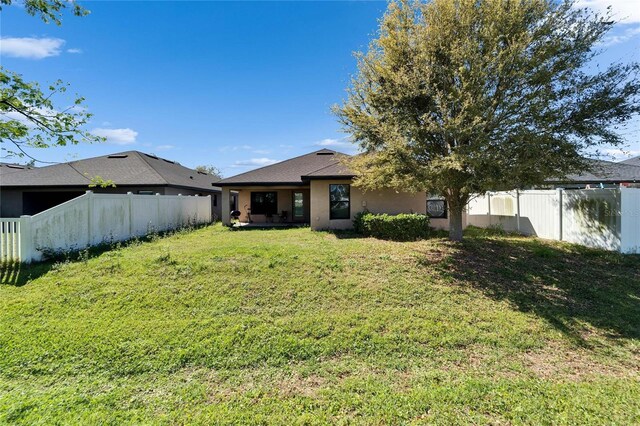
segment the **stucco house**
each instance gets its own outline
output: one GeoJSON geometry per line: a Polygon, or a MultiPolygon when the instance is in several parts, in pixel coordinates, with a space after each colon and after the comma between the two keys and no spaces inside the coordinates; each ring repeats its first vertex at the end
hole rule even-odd
{"type": "MultiPolygon", "coordinates": [[[[391,189],[364,192],[351,184],[355,175],[340,161],[349,155],[326,149],[314,152],[221,180],[217,183],[222,189],[222,203],[226,206],[232,194],[237,192],[238,199],[237,203],[240,213],[239,222],[266,223],[307,223],[314,229],[350,229],[356,214],[365,210],[376,213],[398,214],[403,213],[427,213],[427,193],[397,192],[391,189]]],[[[431,218],[432,227],[447,227],[446,210],[439,215],[443,218],[431,218]]],[[[232,224],[229,212],[222,211],[222,220],[224,224],[232,224]]],[[[441,200],[431,200],[435,203],[442,205],[441,200]]]]}
{"type": "Polygon", "coordinates": [[[37,168],[3,164],[0,168],[0,216],[9,218],[35,214],[81,195],[90,189],[97,193],[124,193],[131,192],[135,194],[189,195],[212,196],[212,210],[219,219],[223,211],[228,211],[236,205],[229,204],[223,210],[221,200],[221,190],[217,183],[216,177],[185,167],[174,161],[138,151],[128,151],[37,168]],[[104,188],[98,187],[90,188],[93,178],[98,176],[105,180],[110,180],[117,186],[104,188]]]}

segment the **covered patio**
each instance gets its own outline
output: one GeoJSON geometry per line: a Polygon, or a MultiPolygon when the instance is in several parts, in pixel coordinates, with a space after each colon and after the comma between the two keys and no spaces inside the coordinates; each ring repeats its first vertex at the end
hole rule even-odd
{"type": "Polygon", "coordinates": [[[310,191],[309,186],[253,186],[249,187],[223,187],[223,204],[226,196],[230,198],[229,193],[234,192],[237,200],[236,208],[239,214],[234,226],[242,226],[265,227],[290,226],[296,224],[308,224],[310,220],[310,191]]]}
{"type": "MultiPolygon", "coordinates": [[[[223,206],[234,206],[230,209],[225,209],[222,213],[222,222],[226,225],[230,225],[234,222],[253,225],[272,225],[311,224],[312,220],[315,226],[325,226],[324,218],[329,219],[329,179],[339,178],[345,189],[350,185],[352,175],[345,171],[340,162],[344,155],[328,149],[322,149],[317,151],[233,176],[215,183],[222,188],[223,206]],[[321,185],[312,191],[315,180],[322,180],[327,185],[321,185]],[[232,196],[236,197],[236,204],[231,204],[232,196]],[[314,210],[313,215],[311,207],[312,202],[314,210]],[[234,212],[233,219],[230,210],[234,212]]],[[[340,223],[344,226],[350,226],[351,218],[344,218],[340,223]]],[[[343,203],[348,207],[349,203],[343,203]]]]}

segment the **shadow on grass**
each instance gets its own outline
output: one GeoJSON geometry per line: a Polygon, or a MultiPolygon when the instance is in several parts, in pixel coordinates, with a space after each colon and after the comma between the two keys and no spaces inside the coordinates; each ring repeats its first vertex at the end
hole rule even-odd
{"type": "Polygon", "coordinates": [[[297,223],[283,224],[270,224],[255,224],[240,226],[226,226],[231,231],[263,231],[270,230],[268,231],[279,230],[288,230],[302,228],[309,228],[308,224],[297,223]]]}
{"type": "Polygon", "coordinates": [[[169,237],[182,232],[190,232],[208,226],[207,224],[199,226],[194,226],[163,232],[150,234],[145,236],[122,241],[108,242],[81,250],[62,251],[47,253],[45,260],[28,264],[16,262],[8,262],[0,263],[0,284],[21,287],[38,278],[46,274],[59,265],[65,263],[70,263],[87,262],[89,259],[97,257],[106,252],[112,251],[143,243],[155,241],[161,238],[169,237]]]}
{"type": "Polygon", "coordinates": [[[325,231],[321,231],[335,236],[338,239],[359,239],[370,238],[352,230],[327,230],[325,231]]]}
{"type": "Polygon", "coordinates": [[[462,285],[468,285],[480,290],[487,296],[496,300],[507,300],[520,311],[535,313],[580,345],[591,346],[589,338],[593,333],[592,327],[597,329],[596,333],[609,338],[640,338],[640,255],[627,255],[560,243],[545,242],[532,238],[497,236],[493,233],[472,230],[461,244],[451,244],[451,253],[435,265],[442,273],[451,275],[462,285]]]}

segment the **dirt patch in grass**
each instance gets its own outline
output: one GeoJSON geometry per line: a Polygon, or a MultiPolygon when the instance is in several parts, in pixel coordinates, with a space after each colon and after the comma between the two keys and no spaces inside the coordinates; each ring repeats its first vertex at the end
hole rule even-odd
{"type": "Polygon", "coordinates": [[[605,362],[601,359],[594,359],[586,349],[573,350],[555,343],[551,343],[545,349],[527,352],[522,356],[522,360],[527,369],[534,373],[537,377],[548,380],[561,381],[580,381],[597,376],[602,376],[629,379],[640,379],[640,371],[638,367],[640,363],[640,355],[625,361],[610,363],[605,362]]]}

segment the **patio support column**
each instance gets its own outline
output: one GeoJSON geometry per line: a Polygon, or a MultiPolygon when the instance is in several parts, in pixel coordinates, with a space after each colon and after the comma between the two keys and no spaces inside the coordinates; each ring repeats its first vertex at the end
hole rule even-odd
{"type": "Polygon", "coordinates": [[[231,225],[230,208],[230,187],[222,187],[221,208],[221,216],[222,224],[227,226],[231,225]]]}

